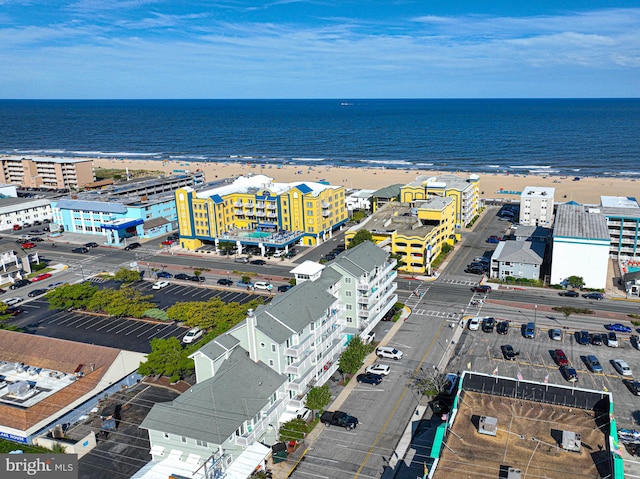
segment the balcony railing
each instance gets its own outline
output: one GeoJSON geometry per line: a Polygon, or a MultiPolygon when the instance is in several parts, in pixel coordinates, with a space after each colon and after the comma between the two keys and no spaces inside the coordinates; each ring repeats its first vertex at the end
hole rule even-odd
{"type": "Polygon", "coordinates": [[[317,338],[335,329],[341,329],[337,323],[335,316],[325,319],[320,327],[311,334],[306,337],[297,345],[293,345],[285,349],[285,356],[298,357],[305,351],[312,348],[317,338]]]}
{"type": "Polygon", "coordinates": [[[248,446],[252,444],[257,440],[259,440],[269,424],[273,423],[284,411],[286,407],[286,403],[282,398],[274,403],[263,418],[255,425],[247,426],[248,431],[241,436],[236,436],[236,444],[242,446],[248,446]]]}

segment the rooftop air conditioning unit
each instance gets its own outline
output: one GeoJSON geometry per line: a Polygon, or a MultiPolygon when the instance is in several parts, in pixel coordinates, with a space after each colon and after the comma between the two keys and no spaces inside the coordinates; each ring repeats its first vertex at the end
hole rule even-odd
{"type": "Polygon", "coordinates": [[[496,436],[497,432],[497,418],[491,417],[481,416],[479,421],[478,432],[487,435],[496,436]]]}

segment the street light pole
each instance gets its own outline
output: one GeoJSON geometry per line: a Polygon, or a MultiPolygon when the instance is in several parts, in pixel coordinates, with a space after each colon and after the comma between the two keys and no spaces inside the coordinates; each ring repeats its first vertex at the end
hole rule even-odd
{"type": "Polygon", "coordinates": [[[536,303],[534,306],[534,324],[536,323],[537,315],[537,309],[538,307],[536,303]]]}

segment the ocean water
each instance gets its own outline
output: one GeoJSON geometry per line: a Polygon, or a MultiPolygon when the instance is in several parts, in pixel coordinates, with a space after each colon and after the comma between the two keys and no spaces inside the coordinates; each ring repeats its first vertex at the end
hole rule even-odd
{"type": "Polygon", "coordinates": [[[0,100],[0,154],[22,155],[81,156],[145,159],[273,164],[357,166],[455,171],[504,172],[582,176],[640,176],[640,99],[615,99],[571,100],[279,100],[35,101],[0,100]]]}

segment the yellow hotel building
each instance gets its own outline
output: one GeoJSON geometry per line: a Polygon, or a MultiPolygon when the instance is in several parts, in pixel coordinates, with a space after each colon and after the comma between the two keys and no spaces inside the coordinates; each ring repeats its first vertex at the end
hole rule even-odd
{"type": "Polygon", "coordinates": [[[213,244],[217,247],[220,242],[234,242],[241,253],[243,246],[259,246],[264,252],[264,248],[274,248],[287,251],[293,244],[316,245],[332,237],[332,232],[348,221],[344,187],[312,182],[274,183],[272,178],[265,175],[238,177],[231,183],[208,190],[195,190],[188,186],[175,191],[181,246],[188,249],[195,250],[205,244],[213,244]]]}

